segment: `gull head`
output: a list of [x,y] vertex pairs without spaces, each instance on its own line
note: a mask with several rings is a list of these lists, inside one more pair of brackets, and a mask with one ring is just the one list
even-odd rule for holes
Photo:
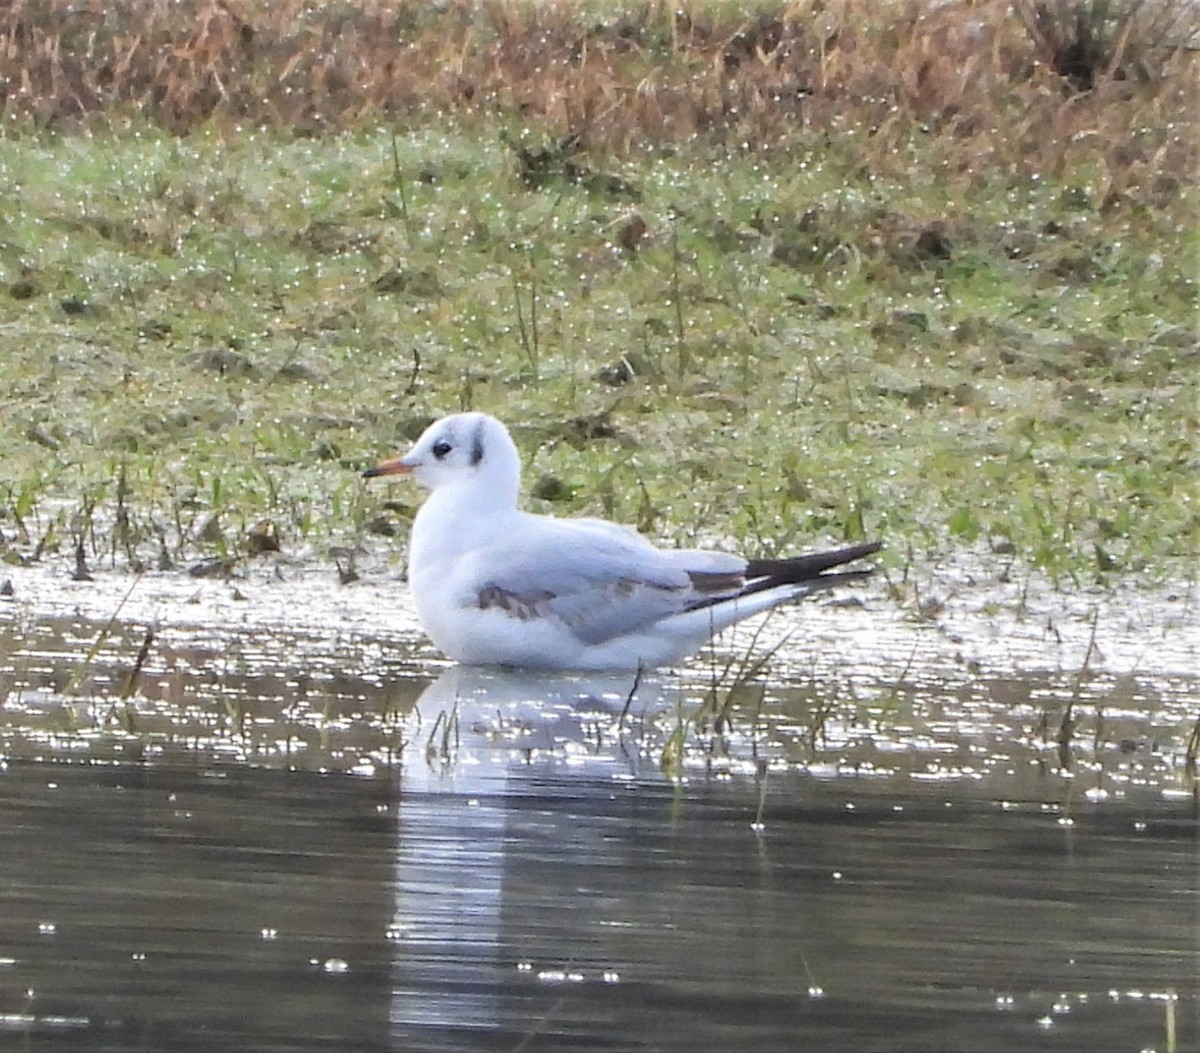
[[363,473],[365,478],[402,474],[411,475],[421,486],[434,491],[449,487],[467,486],[502,502],[516,503],[520,472],[519,454],[505,426],[493,417],[478,411],[447,416],[431,424],[405,454],[379,463]]

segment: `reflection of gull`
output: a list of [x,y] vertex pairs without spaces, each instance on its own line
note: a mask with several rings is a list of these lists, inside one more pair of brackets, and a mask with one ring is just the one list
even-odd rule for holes
[[510,866],[506,829],[513,817],[514,802],[537,793],[538,773],[584,770],[576,784],[581,794],[607,792],[612,777],[628,776],[637,756],[626,756],[621,728],[624,716],[641,717],[671,694],[660,681],[632,674],[578,675],[491,670],[457,666],[447,670],[421,694],[401,773],[395,885],[393,1026],[423,1048],[465,1049],[474,1045],[464,1036],[491,1031],[505,1015],[505,989],[517,980],[517,962],[501,960],[505,875]]
[[545,672],[454,665],[424,690],[415,707],[416,723],[409,733],[411,744],[404,768],[404,789],[492,792],[491,781],[501,793],[514,765],[527,765],[531,760],[575,764],[587,759],[595,774],[598,765],[612,765],[615,771],[628,771],[627,732],[651,710],[661,710],[668,691],[665,682],[649,675]]
[[658,549],[631,529],[597,519],[561,519],[517,510],[521,459],[505,425],[481,412],[452,415],[430,426],[406,455],[382,463],[364,473],[369,477],[405,472],[432,491],[414,521],[410,550],[410,583],[421,622],[434,643],[453,659],[473,665],[503,665],[559,669],[630,670],[675,662],[697,651],[715,633],[750,616],[866,573],[862,571],[827,572],[879,550],[875,542],[789,559],[753,560],[715,551]]

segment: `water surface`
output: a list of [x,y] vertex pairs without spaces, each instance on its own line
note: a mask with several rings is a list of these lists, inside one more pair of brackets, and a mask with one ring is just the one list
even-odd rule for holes
[[[1007,621],[962,606],[937,623],[900,617],[880,601],[805,608],[728,641],[682,670],[637,677],[526,676],[448,667],[423,645],[402,596],[391,583],[340,588],[321,579],[198,584],[175,577],[103,580],[74,588],[14,569],[0,650],[0,1045],[25,1049],[764,1049],[1193,1049],[1200,1040],[1200,852],[1187,748],[1198,699],[1190,608],[1174,600],[1109,615],[1075,596]],[[792,634],[762,673],[741,679],[758,655]]]

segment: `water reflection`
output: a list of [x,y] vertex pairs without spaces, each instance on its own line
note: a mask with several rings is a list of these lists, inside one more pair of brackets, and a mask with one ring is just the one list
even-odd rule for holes
[[[397,847],[393,1024],[421,1048],[757,1048],[882,1048],[898,1034],[931,1048],[1112,1048],[1113,1030],[1144,1044],[1164,1039],[1169,1005],[1178,1042],[1180,992],[1189,1028],[1195,1024],[1196,903],[1186,895],[1198,859],[1189,810],[1095,812],[1066,823],[1058,806],[1030,801],[1004,809],[985,798],[860,782],[852,786],[761,768],[756,786],[729,780],[670,786],[643,762],[648,753],[625,735],[631,713],[644,722],[677,706],[671,685],[491,674],[454,669],[428,688],[418,703],[437,746],[447,712],[457,714],[454,765],[436,749],[402,772]],[[1145,867],[1174,876],[1148,890]]]
[[[395,990],[391,1019],[403,1035],[422,1034],[422,1045],[460,1049],[470,1036],[491,1047],[505,1024],[517,1041],[520,1020],[508,1020],[508,990],[535,967],[531,961],[514,962],[505,943],[505,919],[513,881],[509,846],[524,835],[513,827],[518,803],[538,796],[538,772],[551,775],[560,768],[588,774],[583,785],[636,769],[636,756],[622,736],[639,687],[651,694],[638,676],[528,675],[452,667],[422,692],[411,721],[423,735],[401,772],[395,883],[396,909],[390,933],[396,945]],[[580,848],[573,836],[560,839],[555,818],[544,811],[535,829],[549,851]],[[535,906],[526,920],[537,927],[541,910]]]
[[[931,657],[901,682],[911,641],[869,673],[780,666],[774,679],[739,683],[713,667],[655,677],[573,677],[448,669],[430,683],[427,662],[393,657],[368,635],[333,643],[322,629],[211,628],[208,637],[165,623],[135,692],[122,687],[147,626],[76,618],[9,623],[0,642],[0,1040],[27,1049],[579,1049],[1194,1048],[1200,1035],[1198,851],[1194,805],[1181,761],[1195,679],[1038,669],[985,678]],[[1079,723],[1064,767],[1052,719],[1072,699]]]

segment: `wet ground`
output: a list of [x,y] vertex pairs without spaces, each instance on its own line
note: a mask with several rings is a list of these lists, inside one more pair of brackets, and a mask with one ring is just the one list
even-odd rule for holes
[[[1200,839],[1187,744],[1200,714],[1196,597],[1028,590],[1019,617],[1009,597],[948,590],[936,619],[913,620],[868,588],[846,602],[802,607],[729,639],[682,670],[640,677],[527,676],[449,667],[422,643],[401,586],[381,576],[343,588],[316,571],[260,572],[236,583],[114,574],[75,584],[51,569],[11,568],[0,628],[0,1049],[842,1050],[1185,1050],[1200,1046]],[[745,653],[760,656],[788,637],[765,671],[746,678]]]

